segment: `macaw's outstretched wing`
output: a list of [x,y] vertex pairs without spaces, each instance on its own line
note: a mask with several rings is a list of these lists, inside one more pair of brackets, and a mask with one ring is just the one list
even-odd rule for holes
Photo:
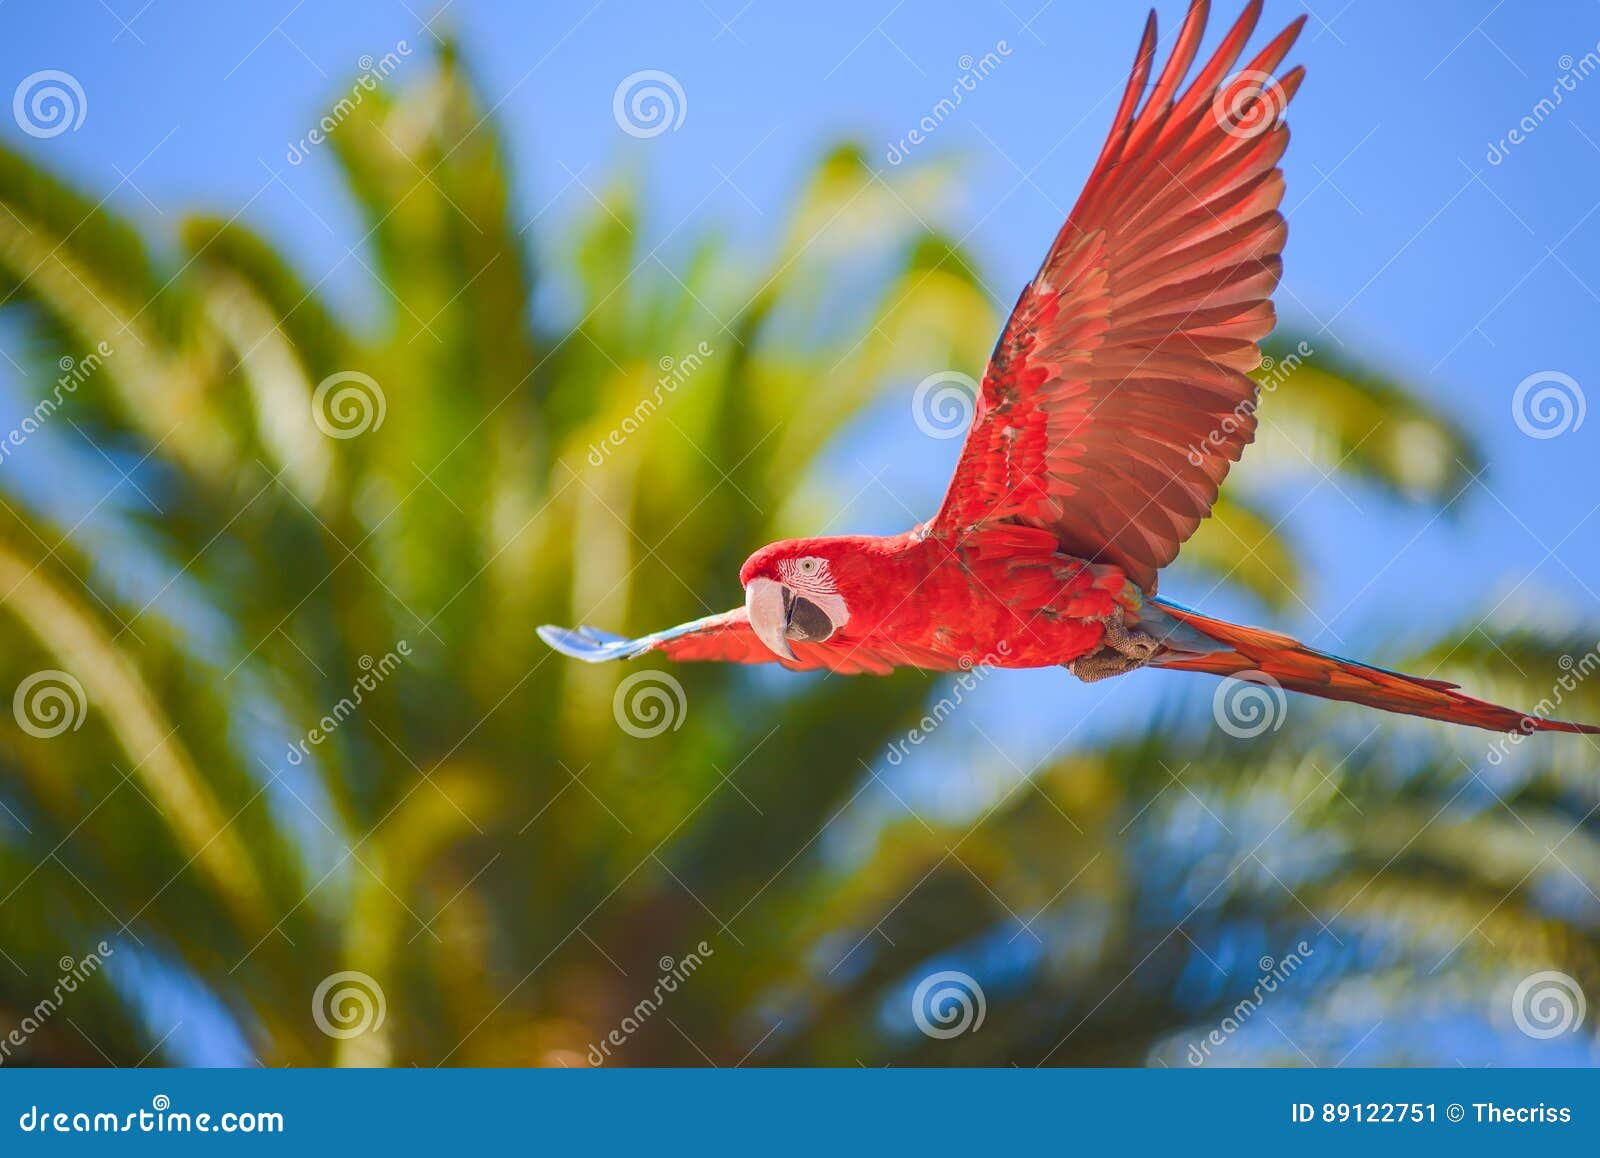
[[683,662],[780,663],[791,670],[828,670],[843,674],[886,674],[896,666],[951,667],[944,657],[911,652],[895,646],[854,643],[790,641],[797,661],[781,660],[761,641],[749,623],[746,609],[742,607],[633,639],[585,627],[572,629],[544,625],[538,628],[539,637],[559,653],[588,662],[605,662],[657,652],[671,660]]
[[536,629],[540,638],[555,650],[570,657],[594,663],[631,658],[656,650],[673,660],[748,663],[775,662],[778,658],[760,640],[750,626],[744,608],[706,617],[637,638],[628,638],[587,626],[568,628],[545,625]]
[[1195,0],[1164,68],[1141,105],[1157,43],[1152,13],[1112,129],[1082,194],[1004,330],[982,382],[974,420],[941,509],[928,526],[929,534],[958,538],[997,521],[1050,529],[1068,554],[1117,564],[1146,591],[1212,507],[1224,476],[1254,436],[1256,387],[1246,373],[1260,365],[1258,343],[1275,323],[1270,295],[1279,280],[1286,224],[1279,210],[1284,185],[1278,165],[1289,135],[1279,117],[1304,77],[1300,67],[1274,77],[1305,19],[1296,20],[1242,69],[1226,79],[1258,21],[1261,0],[1252,1],[1183,94],[1177,92],[1195,58],[1207,16],[1206,0]]

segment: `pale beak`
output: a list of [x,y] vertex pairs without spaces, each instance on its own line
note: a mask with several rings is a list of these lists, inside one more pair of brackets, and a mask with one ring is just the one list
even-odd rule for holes
[[777,656],[792,661],[797,659],[787,639],[789,613],[786,589],[778,581],[760,577],[752,579],[746,588],[746,607],[750,624],[760,640]]

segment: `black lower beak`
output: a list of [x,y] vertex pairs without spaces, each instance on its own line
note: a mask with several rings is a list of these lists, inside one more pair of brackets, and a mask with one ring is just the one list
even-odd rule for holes
[[830,637],[834,631],[834,625],[825,613],[813,603],[802,596],[797,596],[785,586],[783,592],[785,631],[787,638],[795,640],[820,642]]

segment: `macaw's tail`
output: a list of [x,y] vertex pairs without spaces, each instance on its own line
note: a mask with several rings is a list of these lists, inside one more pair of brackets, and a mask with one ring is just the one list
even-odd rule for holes
[[1227,677],[1260,672],[1285,689],[1328,699],[1347,701],[1394,712],[1504,732],[1546,731],[1600,734],[1600,725],[1581,724],[1539,717],[1467,696],[1452,683],[1399,673],[1317,651],[1285,635],[1210,618],[1156,597],[1150,601],[1179,623],[1225,646],[1217,651],[1196,652],[1188,649],[1194,638],[1184,631],[1185,649],[1159,651],[1150,666],[1211,673]]

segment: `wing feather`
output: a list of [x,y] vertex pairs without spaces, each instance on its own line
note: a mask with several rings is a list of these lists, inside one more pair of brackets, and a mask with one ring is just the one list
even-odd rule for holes
[[1195,0],[1154,83],[1155,15],[1147,23],[1121,102],[1082,195],[1003,331],[981,387],[977,411],[944,502],[927,532],[955,537],[1006,522],[1052,531],[1065,552],[1118,564],[1147,591],[1214,504],[1219,486],[1254,434],[1256,387],[1247,374],[1260,363],[1259,343],[1275,324],[1270,296],[1278,281],[1287,227],[1280,209],[1285,187],[1279,164],[1289,137],[1280,117],[1304,76],[1298,67],[1273,80],[1305,19],[1294,21],[1230,78],[1260,17],[1261,0],[1252,0],[1186,89],[1180,90],[1196,59],[1208,15],[1207,0]]
[[537,628],[540,638],[563,655],[593,663],[634,658],[654,651],[675,662],[778,663],[791,670],[825,670],[843,674],[886,674],[898,666],[951,667],[953,662],[947,657],[907,649],[879,641],[865,643],[791,641],[797,661],[782,660],[766,647],[750,626],[746,609],[742,607],[640,637],[628,638],[589,627],[565,628],[545,625]]

